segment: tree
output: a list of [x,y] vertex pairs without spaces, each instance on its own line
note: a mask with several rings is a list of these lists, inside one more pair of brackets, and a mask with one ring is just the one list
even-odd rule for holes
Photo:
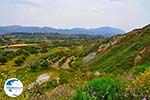
[[39,49],[34,47],[30,47],[26,49],[32,54],[35,54],[39,52]]
[[25,56],[23,55],[19,57],[14,61],[15,63],[15,64],[19,66],[20,65],[24,62],[25,58]]
[[31,72],[36,72],[38,68],[39,67],[35,65],[31,65],[30,68],[31,68]]
[[30,64],[30,68],[31,72],[37,72],[39,69],[39,64],[40,66],[39,62],[34,62],[34,64],[33,62],[31,66]]
[[43,60],[41,64],[41,68],[46,69],[49,67],[48,61],[47,60]]
[[0,55],[0,62],[1,64],[5,64],[7,61],[7,57]]

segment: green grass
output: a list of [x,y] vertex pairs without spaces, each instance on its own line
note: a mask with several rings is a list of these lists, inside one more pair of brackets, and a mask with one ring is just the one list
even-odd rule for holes
[[[130,37],[126,38],[127,39],[123,42],[113,47],[106,52],[105,53],[101,53],[97,55],[96,59],[88,64],[87,70],[101,70],[107,72],[118,72],[116,73],[120,72],[121,73],[132,68],[134,60],[135,57],[137,53],[150,43],[150,36],[148,31],[147,33],[145,33],[141,36]],[[143,63],[144,63],[147,61],[145,60]]]
[[123,96],[124,86],[121,80],[122,79],[114,78],[113,78],[109,76],[104,76],[106,77],[98,78],[94,79],[89,81],[85,86],[78,89],[75,94],[73,98],[73,100],[119,100],[123,99]]
[[144,65],[136,66],[131,70],[131,72],[133,75],[137,75],[144,72],[145,71],[150,67],[150,65],[146,64],[142,64]]

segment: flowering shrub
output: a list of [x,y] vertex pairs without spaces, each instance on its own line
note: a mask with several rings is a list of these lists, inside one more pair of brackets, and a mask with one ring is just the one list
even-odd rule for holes
[[87,86],[84,87],[79,89],[79,91],[78,89],[74,97],[72,98],[75,100],[122,100],[123,98],[123,90],[124,86],[120,80],[116,78],[107,77],[103,77],[101,78],[97,78],[93,80],[88,82]]
[[149,100],[150,98],[150,70],[146,70],[145,72],[139,75],[134,79],[133,79],[126,89],[125,95],[128,99],[137,100],[142,100],[140,99]]

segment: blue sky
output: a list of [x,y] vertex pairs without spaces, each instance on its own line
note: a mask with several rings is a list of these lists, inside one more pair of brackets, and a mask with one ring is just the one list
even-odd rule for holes
[[143,26],[150,23],[150,11],[149,13],[150,5],[150,0],[1,0],[0,5],[0,25],[4,26],[7,25],[14,25],[35,26],[46,26],[58,28],[71,28],[76,27],[87,28],[91,28],[105,26],[111,26],[120,28],[125,30],[128,31],[134,28],[142,27]]

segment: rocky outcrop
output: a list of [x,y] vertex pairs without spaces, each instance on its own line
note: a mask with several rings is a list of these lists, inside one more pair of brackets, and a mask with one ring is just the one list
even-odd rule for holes
[[98,52],[104,52],[110,48],[110,43],[106,43],[108,44],[103,44],[99,47]]
[[142,63],[142,61],[145,57],[149,57],[150,55],[150,46],[148,46],[146,47],[139,52],[136,56],[134,60],[134,66],[136,66]]
[[[130,38],[136,36],[142,36],[142,33],[143,35],[146,30],[150,30],[150,24],[146,26],[145,27],[140,29],[136,29],[132,31],[127,33],[128,34],[121,35],[113,36],[108,43],[104,44],[103,44],[99,47],[98,52],[104,52],[108,50],[108,49],[113,47],[113,46],[122,42],[126,39],[128,39],[130,36]],[[139,60],[140,58],[140,54],[139,57],[138,55],[136,59]]]
[[88,62],[92,60],[96,57],[96,52],[94,52],[89,54],[85,57],[84,57],[83,61],[87,63]]
[[122,40],[123,42],[126,37],[126,35],[122,35],[120,36],[114,36],[111,40],[110,42],[112,46],[122,42]]
[[98,77],[99,76],[102,74],[98,71],[97,71],[93,74]]
[[55,79],[57,80],[56,77],[56,73],[52,72],[50,73],[46,73],[42,74],[37,77],[36,81],[28,85],[27,89],[29,90],[34,88],[36,85],[40,85],[48,81]]
[[150,24],[149,24],[142,29],[149,30],[150,30]]
[[134,62],[134,66],[136,66],[140,64],[142,60],[142,57],[139,53],[135,58]]
[[127,35],[123,35],[119,36],[115,36],[111,38],[113,39],[109,39],[111,40],[106,44],[103,44],[99,47],[98,52],[103,52],[107,51],[107,50],[115,45],[120,43],[125,40],[126,36]]
[[136,29],[132,31],[127,34],[127,36],[129,36],[130,37],[140,35],[138,34],[142,32],[142,29]]
[[50,78],[50,74],[48,73],[46,73],[41,75],[37,78],[36,83],[38,83],[39,85],[49,80]]
[[60,85],[57,87],[49,93],[47,92],[48,97],[49,95],[50,100],[71,100],[72,94],[73,96],[74,91],[70,86],[64,85]]
[[136,29],[128,33],[127,36],[131,36],[129,37],[134,36],[138,36],[139,34],[139,36],[143,34],[144,30],[150,30],[150,24],[140,29]]

